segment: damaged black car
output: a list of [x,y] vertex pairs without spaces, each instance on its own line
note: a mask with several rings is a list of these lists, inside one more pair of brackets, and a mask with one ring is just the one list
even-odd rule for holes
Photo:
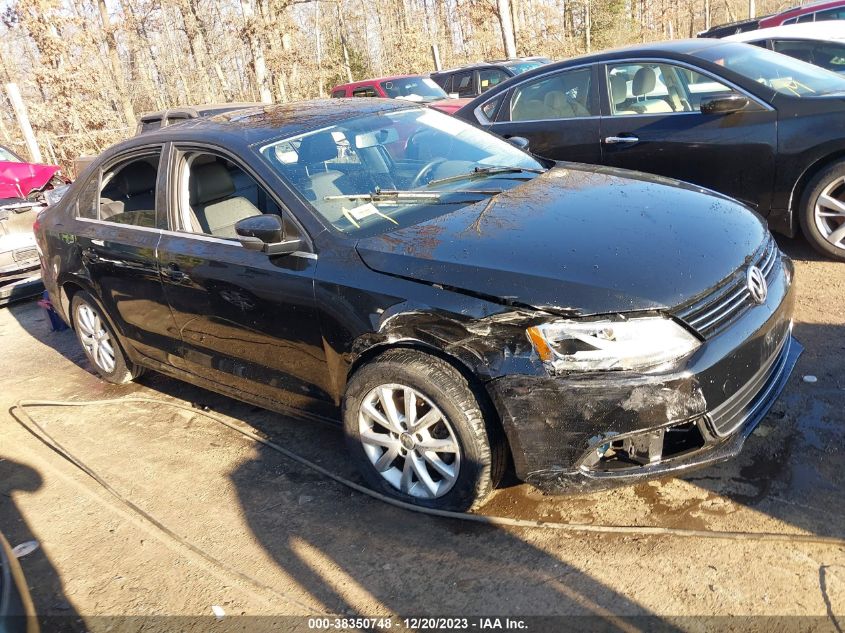
[[432,508],[468,509],[482,502],[510,466],[519,478],[553,492],[594,489],[677,473],[734,456],[783,388],[801,347],[792,339],[792,263],[779,250],[761,217],[730,198],[673,180],[611,168],[540,160],[498,137],[436,111],[395,101],[337,99],[249,109],[179,124],[136,137],[108,150],[81,175],[61,201],[40,215],[36,229],[44,281],[56,308],[72,325],[91,363],[105,380],[122,384],[151,369],[285,414],[342,421],[352,458],[370,487],[400,499]]

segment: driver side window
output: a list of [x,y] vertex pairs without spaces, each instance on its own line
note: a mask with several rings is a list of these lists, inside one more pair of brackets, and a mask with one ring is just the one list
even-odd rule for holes
[[267,213],[282,215],[282,210],[270,194],[239,166],[223,156],[202,152],[187,152],[181,158],[178,173],[178,203],[179,225],[184,231],[227,239],[237,239],[235,224],[242,219]]

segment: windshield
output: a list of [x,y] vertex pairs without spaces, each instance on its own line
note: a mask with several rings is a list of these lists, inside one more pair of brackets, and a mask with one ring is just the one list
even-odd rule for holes
[[505,64],[516,76],[527,71],[538,67],[550,62],[548,59],[537,59],[534,60],[512,63]]
[[427,77],[411,77],[384,81],[380,84],[388,97],[405,99],[413,101],[430,101],[449,98],[447,93],[431,79]]
[[266,144],[259,150],[262,157],[299,192],[329,224],[340,231],[358,236],[372,235],[411,225],[488,198],[534,177],[546,168],[539,161],[500,138],[447,115],[430,109],[415,108],[352,118],[336,125]]
[[845,79],[835,73],[791,57],[746,44],[736,43],[727,44],[697,51],[694,55],[722,66],[784,94],[801,97],[845,92]]
[[21,162],[21,159],[19,158],[9,150],[1,145],[0,147],[0,161],[9,162]]

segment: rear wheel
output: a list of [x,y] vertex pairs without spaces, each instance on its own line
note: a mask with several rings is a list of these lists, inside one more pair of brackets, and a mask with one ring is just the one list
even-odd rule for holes
[[123,384],[131,381],[142,373],[142,369],[127,359],[115,335],[97,304],[88,292],[80,291],[73,296],[71,307],[74,329],[88,359],[102,379],[115,384]]
[[453,367],[441,359],[411,350],[398,349],[387,352],[359,370],[349,382],[344,402],[344,423],[348,447],[355,462],[368,484],[377,491],[413,504],[439,509],[466,510],[480,504],[498,482],[505,464],[504,449],[500,434],[486,424],[479,403],[466,379]]
[[845,261],[845,161],[840,161],[829,166],[816,175],[808,185],[802,203],[800,222],[804,235],[815,249],[826,256]]

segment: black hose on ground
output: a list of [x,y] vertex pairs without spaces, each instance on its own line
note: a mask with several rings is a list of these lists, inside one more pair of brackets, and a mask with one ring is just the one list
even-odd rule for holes
[[[114,405],[138,403],[170,406],[207,417],[342,485],[368,496],[402,509],[423,514],[490,525],[535,529],[546,529],[577,533],[612,534],[626,536],[663,536],[687,538],[741,540],[845,546],[845,538],[791,533],[703,530],[646,526],[598,525],[539,521],[424,508],[384,495],[334,473],[311,461],[261,436],[249,429],[242,428],[215,414],[180,402],[133,396],[133,397],[86,401],[18,400],[9,411],[19,409],[22,417],[39,432],[36,433],[22,418],[12,414],[20,424],[41,441],[90,476],[120,501],[164,532],[179,541],[210,562],[223,566],[219,561],[184,540],[116,491],[111,486],[51,437],[24,409],[34,407],[72,407]],[[239,572],[235,572],[243,579],[267,589],[272,589]]]

